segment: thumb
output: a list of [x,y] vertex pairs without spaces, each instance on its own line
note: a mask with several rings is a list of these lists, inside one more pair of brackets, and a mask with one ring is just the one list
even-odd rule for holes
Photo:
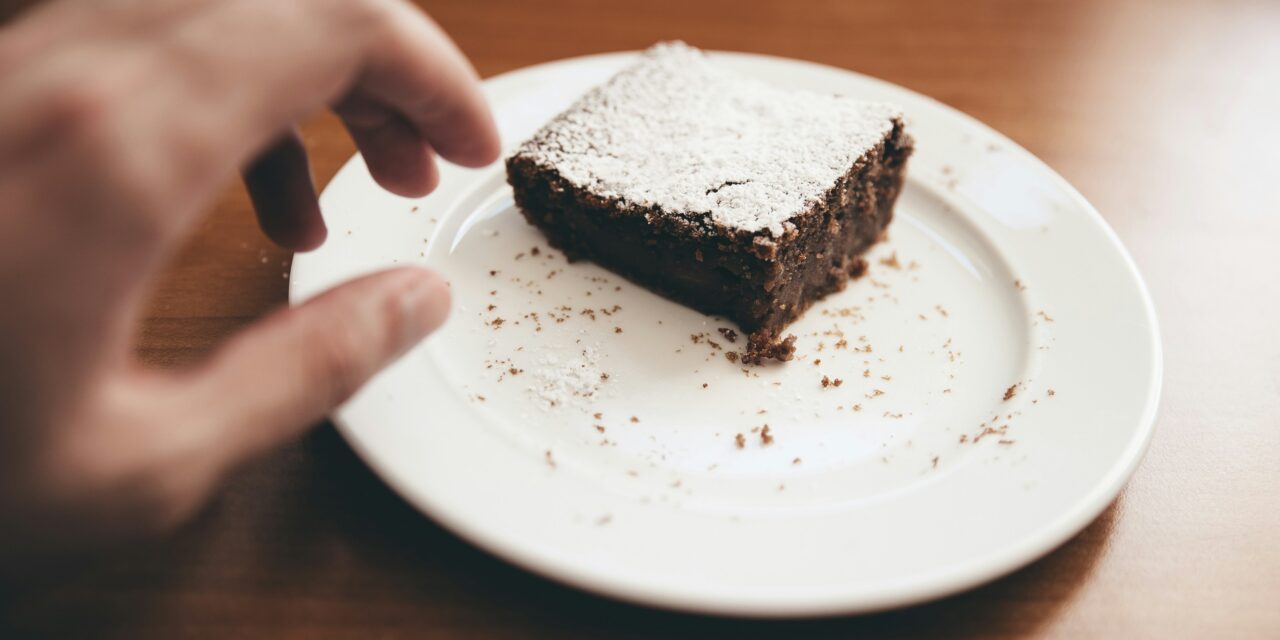
[[222,469],[286,441],[322,418],[351,396],[363,383],[443,323],[447,315],[450,297],[447,283],[437,274],[420,268],[400,268],[359,278],[322,294],[299,307],[279,311],[232,340],[207,366],[197,373],[189,390],[194,396],[189,406],[199,408],[207,421],[211,451]]

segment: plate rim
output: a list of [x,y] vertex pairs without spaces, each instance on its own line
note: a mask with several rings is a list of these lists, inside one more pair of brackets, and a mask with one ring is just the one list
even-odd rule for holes
[[[1090,525],[1117,498],[1143,460],[1153,438],[1158,417],[1164,378],[1164,359],[1162,339],[1152,295],[1133,258],[1111,226],[1092,203],[1050,165],[996,129],[946,103],[903,86],[842,67],[800,59],[757,53],[717,49],[705,51],[713,57],[728,56],[774,63],[799,64],[857,77],[861,81],[879,85],[928,103],[998,141],[1022,161],[1036,166],[1040,175],[1051,179],[1070,199],[1073,206],[1085,213],[1120,257],[1137,290],[1149,337],[1151,382],[1135,432],[1122,453],[1079,502],[1009,548],[965,561],[942,575],[913,584],[896,585],[878,597],[854,602],[839,593],[803,602],[785,600],[775,603],[716,598],[713,593],[695,602],[627,585],[625,580],[610,581],[514,546],[437,508],[431,499],[379,460],[337,410],[329,417],[336,429],[365,465],[400,497],[444,529],[469,544],[544,579],[616,601],[676,612],[758,619],[817,618],[870,613],[909,606],[950,596],[1005,576],[1053,552]],[[639,50],[620,50],[553,60],[511,70],[483,79],[486,85],[515,76],[561,67],[639,55]],[[323,190],[362,162],[358,151],[340,167]],[[289,304],[297,304],[296,278],[289,278]]]

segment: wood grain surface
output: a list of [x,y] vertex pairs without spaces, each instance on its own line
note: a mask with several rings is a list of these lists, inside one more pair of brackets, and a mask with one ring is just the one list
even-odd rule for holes
[[[659,39],[681,38],[703,48],[750,51],[811,60],[861,71],[937,98],[993,126],[1048,162],[1097,206],[1129,248],[1152,290],[1161,323],[1167,366],[1157,432],[1146,459],[1120,498],[1084,532],[1042,560],[992,584],[939,602],[873,616],[801,622],[743,622],[659,612],[612,602],[565,588],[511,567],[445,532],[399,500],[361,464],[329,426],[237,472],[203,514],[176,535],[91,561],[22,590],[0,605],[0,636],[159,638],[495,638],[783,636],[1280,638],[1280,256],[1280,2],[1080,1],[1076,2],[926,1],[697,2],[453,1],[429,2],[427,8],[486,76],[557,58],[646,46]],[[157,366],[179,366],[204,356],[232,333],[285,300],[289,257],[261,236],[241,188],[231,184],[159,284],[137,346],[142,360]],[[334,119],[321,116],[303,127],[321,185],[354,150]]]

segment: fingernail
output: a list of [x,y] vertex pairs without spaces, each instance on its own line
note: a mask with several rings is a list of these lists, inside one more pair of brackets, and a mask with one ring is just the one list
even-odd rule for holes
[[420,270],[414,268],[415,273],[411,284],[400,296],[401,306],[404,317],[404,334],[401,340],[401,350],[408,350],[441,325],[447,317],[450,304],[450,299],[448,287],[444,280],[436,274]]

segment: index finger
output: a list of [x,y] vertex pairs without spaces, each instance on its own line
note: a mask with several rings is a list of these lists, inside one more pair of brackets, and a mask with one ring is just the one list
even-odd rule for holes
[[393,15],[390,29],[401,32],[386,45],[375,49],[354,94],[389,106],[402,115],[433,148],[448,160],[468,166],[482,166],[495,160],[499,152],[499,141],[492,115],[480,90],[477,76],[471,65],[437,24],[411,5],[396,3],[389,8]]
[[326,106],[354,99],[380,103],[400,116],[446,158],[472,167],[492,161],[499,151],[498,135],[472,68],[442,32],[423,14],[400,0],[287,0],[265,3],[254,0],[232,0],[208,4],[144,35],[142,48],[133,44],[102,65],[111,72],[94,80],[99,84],[115,82],[123,86],[116,92],[128,95],[127,106],[115,110],[108,130],[127,143],[128,156],[147,159],[149,181],[159,184],[175,205],[189,206],[193,196],[209,196],[231,174],[296,121]]

